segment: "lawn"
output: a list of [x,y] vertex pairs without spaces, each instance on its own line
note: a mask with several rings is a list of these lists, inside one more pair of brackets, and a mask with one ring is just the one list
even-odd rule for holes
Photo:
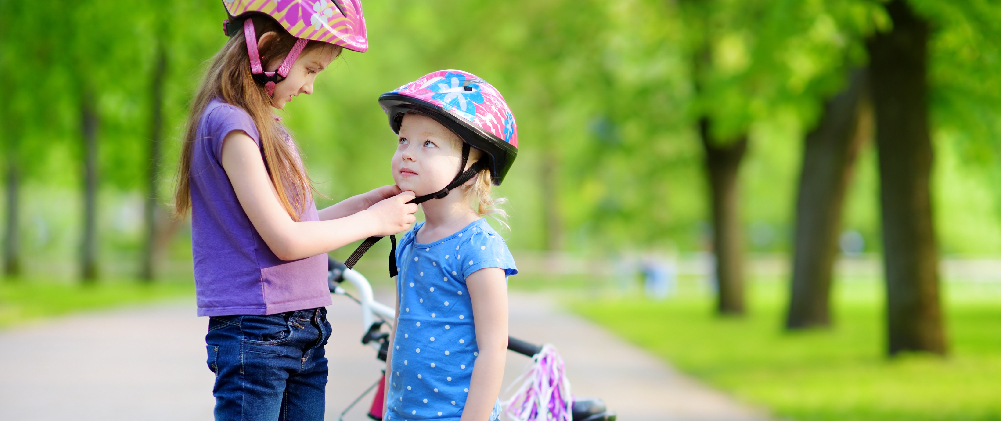
[[787,283],[773,280],[757,280],[750,283],[748,298],[749,312],[745,318],[723,318],[712,315],[712,292],[695,280],[680,281],[677,294],[662,301],[652,301],[636,295],[607,294],[605,298],[574,301],[571,308],[697,378],[755,406],[769,409],[777,418],[803,421],[904,420],[912,421],[951,420],[1001,420],[1001,284],[950,282],[944,284],[944,301],[950,349],[947,358],[916,354],[890,359],[886,357],[883,318],[883,295],[880,283],[873,280],[841,281],[835,288],[835,324],[831,329],[805,333],[786,333],[782,328]]
[[31,320],[87,311],[187,297],[194,301],[194,285],[190,278],[186,280],[159,281],[146,285],[134,280],[101,280],[97,284],[88,286],[50,279],[24,279],[15,281],[0,279],[0,330]]

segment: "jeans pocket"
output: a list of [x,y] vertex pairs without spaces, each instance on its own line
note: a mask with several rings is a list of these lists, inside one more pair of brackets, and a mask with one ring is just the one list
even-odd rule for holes
[[209,318],[208,332],[212,332],[212,331],[230,326],[239,325],[239,316],[213,316]]
[[319,347],[322,347],[326,345],[332,333],[332,327],[328,321],[326,317],[326,313],[327,313],[325,308],[321,308],[319,320],[319,325],[321,333],[321,339]]
[[277,353],[282,353],[278,348],[290,340],[291,334],[291,329],[289,325],[289,321],[282,315],[273,315],[269,316],[242,316],[241,329],[243,335],[242,343],[248,346],[247,350],[252,352]]
[[218,375],[218,359],[219,347],[216,345],[206,345],[207,353],[207,365],[210,371],[217,375]]

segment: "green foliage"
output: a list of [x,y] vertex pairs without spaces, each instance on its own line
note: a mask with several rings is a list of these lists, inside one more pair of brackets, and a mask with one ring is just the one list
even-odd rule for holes
[[[750,132],[751,146],[741,175],[748,240],[753,252],[787,251],[801,136],[815,123],[823,100],[843,87],[848,69],[865,64],[864,38],[891,25],[880,2],[869,0],[723,0],[531,1],[443,0],[432,3],[387,0],[365,2],[371,49],[363,54],[347,51],[317,80],[315,96],[296,100],[280,113],[300,142],[323,205],[392,182],[388,166],[395,140],[376,101],[377,96],[438,68],[460,68],[478,74],[498,87],[512,106],[520,127],[521,151],[509,177],[495,193],[509,199],[509,244],[515,249],[543,249],[550,243],[546,209],[559,218],[556,231],[570,251],[600,252],[673,245],[690,252],[704,247],[707,211],[701,149],[695,129],[695,118],[707,112],[723,142],[738,133]],[[225,41],[219,25],[226,13],[217,1],[135,4],[87,0],[64,6],[0,0],[0,69],[9,83],[0,104],[0,148],[6,156],[17,156],[28,182],[58,189],[77,189],[81,181],[80,92],[85,86],[95,90],[101,123],[98,134],[102,188],[126,196],[144,188],[148,151],[152,64],[159,45],[168,51],[165,112],[167,136],[159,195],[167,202],[189,104],[207,62]],[[988,0],[957,2],[914,0],[916,8],[935,22],[931,75],[933,118],[942,161],[934,175],[942,249],[951,253],[997,253],[1001,244],[973,235],[978,224],[996,232],[1001,211],[1001,166],[996,165],[1001,127],[996,111],[1001,103],[1000,6]],[[878,250],[878,207],[871,155],[864,155],[849,198],[845,227],[862,231],[872,252]],[[695,68],[701,51],[707,51],[710,66]]]
[[696,377],[726,391],[751,404],[764,407],[783,419],[808,420],[994,420],[1001,417],[1001,405],[996,398],[1001,391],[996,380],[1001,373],[1000,311],[996,304],[1001,295],[1001,285],[957,281],[944,284],[948,331],[952,347],[947,358],[914,354],[892,360],[884,359],[883,293],[875,279],[843,279],[835,286],[833,329],[803,333],[787,333],[781,328],[786,284],[764,279],[751,284],[749,304],[754,310],[743,318],[721,318],[712,314],[713,299],[702,285],[691,279],[683,280],[679,295],[658,303],[635,297],[593,299],[573,305],[575,310]]

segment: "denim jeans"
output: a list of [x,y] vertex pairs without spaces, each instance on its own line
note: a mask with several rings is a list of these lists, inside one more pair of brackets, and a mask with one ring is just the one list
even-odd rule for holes
[[221,316],[211,317],[206,338],[209,369],[217,375],[212,394],[216,397],[215,420],[263,421],[288,420],[323,420],[328,369],[323,347],[330,336],[331,327],[327,321],[325,307],[264,316],[248,315]]

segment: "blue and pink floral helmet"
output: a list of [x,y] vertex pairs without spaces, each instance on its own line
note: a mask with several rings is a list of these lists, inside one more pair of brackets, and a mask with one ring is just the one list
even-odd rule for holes
[[500,185],[515,159],[518,151],[518,140],[517,125],[510,109],[499,91],[481,78],[462,70],[440,70],[426,75],[393,91],[382,94],[379,98],[379,103],[388,115],[389,123],[394,132],[399,133],[404,114],[413,111],[428,115],[454,132],[468,144],[484,152],[490,159],[489,166],[493,183]]

